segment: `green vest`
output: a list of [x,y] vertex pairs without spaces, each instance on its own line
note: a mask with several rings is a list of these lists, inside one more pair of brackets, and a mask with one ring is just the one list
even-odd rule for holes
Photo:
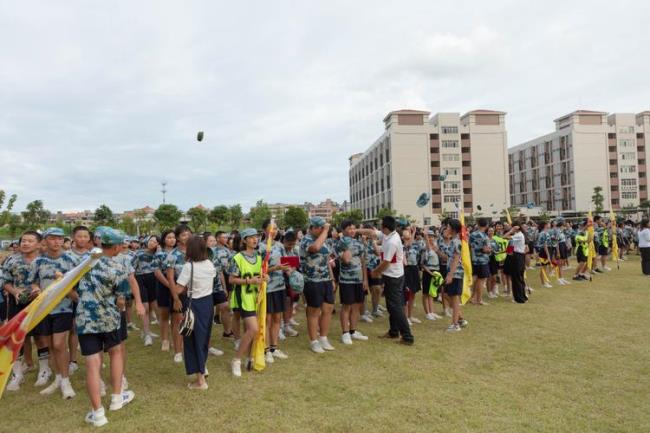
[[580,234],[579,232],[575,237],[576,244],[576,248],[580,250],[585,257],[587,257],[589,252],[588,247],[588,237],[586,233]]
[[601,244],[606,248],[610,247],[609,246],[609,231],[606,229],[604,229],[601,236]]
[[[240,278],[247,278],[256,277],[261,275],[262,261],[261,255],[257,254],[256,259],[256,263],[252,264],[247,260],[241,252],[236,254],[233,258],[239,270]],[[242,289],[249,293],[255,291],[257,291],[258,287],[257,285],[249,285],[241,284]]]
[[507,249],[508,244],[508,240],[497,235],[493,235],[492,239],[496,242],[499,247],[499,251],[494,254],[495,255],[495,259],[497,262],[501,262],[505,260],[507,255],[506,251]]

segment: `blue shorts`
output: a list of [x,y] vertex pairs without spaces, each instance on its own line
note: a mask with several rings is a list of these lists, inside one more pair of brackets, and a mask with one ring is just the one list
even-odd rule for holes
[[451,284],[445,286],[444,291],[446,295],[451,296],[459,296],[462,294],[463,286],[463,279],[460,279],[454,278]]
[[305,281],[303,291],[308,307],[317,308],[321,308],[323,303],[331,304],[335,304],[332,281],[323,281],[317,282]]

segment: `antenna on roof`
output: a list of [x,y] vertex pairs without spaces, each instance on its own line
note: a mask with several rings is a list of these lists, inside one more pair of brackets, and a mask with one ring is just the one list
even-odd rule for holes
[[161,191],[163,196],[163,200],[162,203],[165,204],[166,202],[166,194],[167,190],[166,187],[167,183],[166,181],[162,181],[161,183],[162,187]]

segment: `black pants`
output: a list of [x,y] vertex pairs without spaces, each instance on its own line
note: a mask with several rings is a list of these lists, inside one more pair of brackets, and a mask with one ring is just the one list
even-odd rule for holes
[[395,337],[401,335],[402,339],[406,341],[415,341],[412,334],[403,308],[404,304],[404,295],[403,290],[404,276],[397,278],[390,277],[383,275],[384,287],[384,293],[388,310],[390,327],[389,334]]
[[644,248],[639,248],[641,256],[641,261],[642,271],[644,275],[650,275],[650,247],[642,247]]
[[515,253],[511,256],[511,271],[512,291],[515,302],[520,303],[525,303],[528,299],[525,291],[526,283],[524,278],[525,266],[525,255],[520,253]]

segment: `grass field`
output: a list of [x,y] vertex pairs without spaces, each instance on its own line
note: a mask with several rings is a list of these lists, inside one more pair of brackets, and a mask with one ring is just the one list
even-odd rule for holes
[[[615,270],[592,281],[536,290],[527,305],[517,305],[503,298],[484,307],[468,306],[463,310],[470,324],[465,331],[451,335],[444,332],[448,320],[414,325],[415,345],[407,348],[375,337],[386,331],[386,318],[361,328],[372,340],[345,347],[338,342],[339,326],[334,324],[331,335],[337,351],[317,356],[308,351],[303,317],[299,317],[301,335],[283,344],[291,359],[277,362],[261,373],[248,373],[236,380],[229,372],[232,344],[219,341],[219,346],[227,348],[225,356],[208,360],[210,389],[206,392],[188,391],[183,366],[172,363],[171,356],[160,352],[158,344],[145,349],[135,332],[128,341],[129,354],[128,379],[137,399],[121,411],[108,414],[109,424],[100,430],[107,432],[353,432],[556,432],[650,432],[650,279],[641,275],[638,257],[633,257]],[[43,398],[33,386],[35,373],[30,373],[20,393],[6,393],[0,403],[0,432],[63,432],[90,431],[82,419],[89,406],[84,387],[84,367],[72,379],[79,396],[68,402],[58,395]],[[539,286],[537,271],[528,273],[534,288]]]

